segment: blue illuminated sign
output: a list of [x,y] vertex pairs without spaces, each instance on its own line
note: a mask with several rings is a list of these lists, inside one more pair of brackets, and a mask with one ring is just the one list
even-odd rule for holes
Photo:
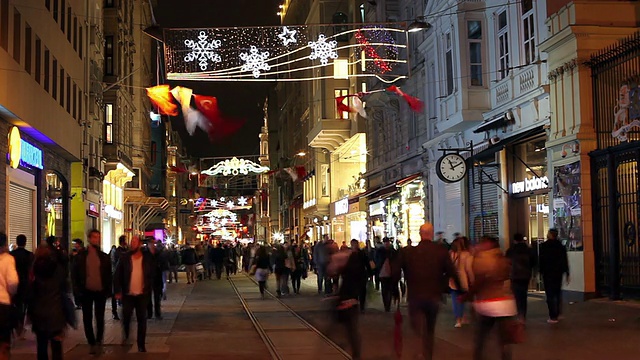
[[43,157],[42,150],[27,142],[23,140],[21,142],[21,152],[20,161],[26,165],[39,169],[43,169]]

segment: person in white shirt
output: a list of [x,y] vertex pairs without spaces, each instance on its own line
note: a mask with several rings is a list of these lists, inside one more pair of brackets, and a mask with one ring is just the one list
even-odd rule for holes
[[19,279],[14,258],[9,252],[7,245],[7,235],[0,232],[0,360],[8,360],[10,356],[11,335],[13,328],[11,299],[17,292],[19,283]]
[[138,352],[146,352],[145,342],[147,322],[147,306],[152,287],[155,267],[153,256],[148,251],[142,251],[141,242],[140,237],[134,236],[131,240],[130,251],[122,255],[117,265],[114,277],[114,290],[116,299],[122,299],[122,306],[123,344],[127,344],[129,337],[129,330],[132,314],[135,308],[138,327],[137,336]]

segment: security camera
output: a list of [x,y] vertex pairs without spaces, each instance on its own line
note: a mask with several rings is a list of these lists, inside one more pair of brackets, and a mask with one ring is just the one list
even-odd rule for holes
[[494,136],[490,138],[490,141],[491,145],[494,145],[501,141],[500,137],[496,136]]

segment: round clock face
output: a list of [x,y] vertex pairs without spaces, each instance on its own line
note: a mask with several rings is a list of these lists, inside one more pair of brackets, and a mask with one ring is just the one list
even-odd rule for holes
[[457,182],[463,179],[466,174],[467,170],[467,165],[465,159],[461,155],[457,154],[446,154],[441,157],[438,161],[436,167],[437,174],[443,181],[452,183]]

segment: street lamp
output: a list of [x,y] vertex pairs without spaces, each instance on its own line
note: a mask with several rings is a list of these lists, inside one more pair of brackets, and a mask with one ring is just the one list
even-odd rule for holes
[[413,32],[417,32],[422,30],[426,30],[430,28],[431,28],[431,24],[427,23],[424,16],[418,16],[415,20],[415,21],[410,24],[407,29],[407,32],[411,33]]
[[296,156],[301,157],[302,157],[306,156],[306,152],[302,151],[301,151],[297,153]]

